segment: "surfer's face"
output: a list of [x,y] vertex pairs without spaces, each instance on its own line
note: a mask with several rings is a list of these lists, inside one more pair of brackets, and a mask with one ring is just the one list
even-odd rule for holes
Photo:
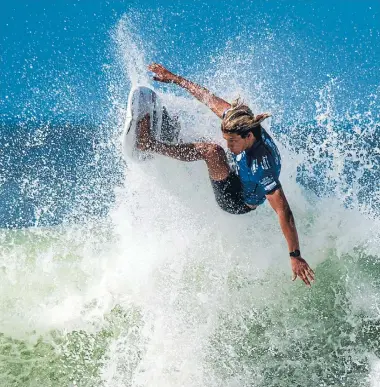
[[234,133],[223,133],[223,138],[226,140],[228,149],[233,153],[235,154],[239,154],[240,153],[252,145],[252,140],[253,136],[251,132],[247,137],[243,138],[238,134]]

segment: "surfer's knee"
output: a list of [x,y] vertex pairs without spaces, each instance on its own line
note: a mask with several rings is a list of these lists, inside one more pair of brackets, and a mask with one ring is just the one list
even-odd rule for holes
[[206,163],[208,170],[210,178],[217,181],[226,179],[230,173],[230,169],[228,164],[226,155],[224,149],[220,146],[216,144],[212,144],[202,144],[202,146],[199,150],[200,156]]
[[202,155],[203,159],[207,161],[216,160],[224,160],[226,156],[225,157],[225,152],[223,148],[219,145],[211,143],[198,143],[200,144],[196,144],[197,149],[200,153]]

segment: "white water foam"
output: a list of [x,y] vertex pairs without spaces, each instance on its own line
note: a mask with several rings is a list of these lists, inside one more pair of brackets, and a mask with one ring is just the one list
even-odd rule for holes
[[[123,364],[129,363],[131,341],[127,332],[119,337],[110,348],[110,361],[103,371],[103,379],[107,386],[131,385],[136,386],[221,386],[270,385],[264,374],[265,364],[258,365],[256,369],[242,369],[237,374],[231,370],[228,378],[219,370],[239,356],[227,337],[218,366],[214,368],[210,348],[213,338],[223,325],[222,315],[244,328],[244,316],[250,315],[252,308],[260,314],[270,309],[272,318],[283,309],[282,303],[289,301],[289,294],[294,293],[294,297],[312,297],[311,291],[300,285],[291,284],[285,243],[273,211],[266,205],[249,215],[236,217],[221,212],[214,202],[205,167],[201,162],[185,164],[159,156],[142,166],[130,166],[126,176],[127,197],[120,193],[118,206],[113,218],[119,237],[119,250],[124,251],[125,262],[119,267],[125,282],[129,284],[127,303],[131,302],[141,310],[142,322],[138,365],[134,372],[123,373]],[[307,154],[290,155],[285,144],[280,144],[284,163],[282,182],[296,219],[305,257],[314,268],[332,258],[342,270],[348,270],[343,258],[365,244],[368,249],[373,235],[377,235],[378,223],[371,222],[357,210],[343,208],[344,197],[317,198],[296,183],[297,166],[307,158]],[[188,141],[204,137],[222,143],[217,121],[210,112],[192,99],[166,94],[161,96],[169,107],[178,113],[182,124],[182,132]],[[233,55],[229,53],[221,59],[215,90],[222,95],[241,94],[256,110],[264,105],[274,106],[272,101],[256,84],[255,91],[260,93],[260,99],[253,97],[244,86],[253,82],[241,73],[223,72],[223,61]],[[333,151],[334,166],[329,177],[339,181],[342,172],[339,147],[334,130],[330,124],[326,131],[326,146]],[[360,312],[354,307],[361,303],[361,313],[369,314],[373,303],[363,304],[363,298],[378,297],[378,288],[366,288],[365,294],[352,291],[358,297],[349,299],[353,315]],[[128,64],[139,63],[140,52],[131,50],[130,34],[118,35],[128,49]],[[287,340],[297,339],[297,334],[276,338],[276,330],[267,329],[278,347],[288,345]],[[320,121],[326,118],[331,110],[322,117],[326,96],[323,92],[316,113]],[[307,338],[309,329],[302,319],[294,316],[294,323]],[[358,278],[347,278],[343,285],[348,289],[358,287]],[[379,256],[378,245],[372,244],[372,254]],[[315,324],[316,329],[323,329],[323,325]],[[207,79],[209,85],[213,86],[213,79]],[[229,335],[240,334],[231,330]],[[129,75],[133,83],[133,70]]]

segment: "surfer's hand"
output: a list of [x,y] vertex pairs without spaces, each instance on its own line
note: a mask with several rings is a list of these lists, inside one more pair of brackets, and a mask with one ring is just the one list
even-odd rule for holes
[[314,273],[312,269],[310,268],[308,264],[303,258],[299,257],[291,257],[291,267],[293,272],[293,276],[292,278],[293,282],[298,276],[309,288],[311,285],[311,281],[314,281]]
[[175,82],[178,78],[178,76],[172,73],[163,66],[159,64],[153,63],[152,64],[148,66],[148,70],[156,74],[153,76],[153,80],[166,83],[175,83]]

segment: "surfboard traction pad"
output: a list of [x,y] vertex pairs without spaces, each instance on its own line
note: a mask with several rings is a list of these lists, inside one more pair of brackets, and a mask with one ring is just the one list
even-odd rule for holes
[[127,112],[124,129],[123,142],[123,150],[124,156],[127,160],[131,158],[136,161],[143,161],[154,158],[154,154],[138,150],[136,146],[136,142],[138,137],[138,130],[137,123],[149,112],[151,119],[150,131],[153,137],[161,142],[173,144],[177,143],[180,131],[180,124],[177,116],[171,117],[168,112],[165,106],[162,106],[157,95],[152,89],[145,87],[139,87],[131,91],[128,99]]

